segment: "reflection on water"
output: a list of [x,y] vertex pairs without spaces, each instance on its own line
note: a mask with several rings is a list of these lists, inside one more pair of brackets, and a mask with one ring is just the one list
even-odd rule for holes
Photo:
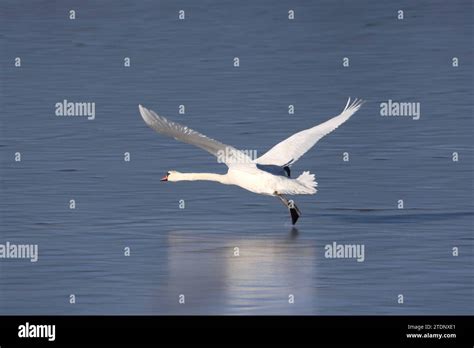
[[[248,237],[221,234],[216,235],[193,231],[172,231],[167,234],[167,260],[168,274],[165,285],[160,288],[160,296],[166,295],[170,304],[168,310],[172,312],[177,311],[181,313],[221,313],[220,308],[228,308],[227,313],[244,313],[248,311],[254,314],[263,313],[310,313],[314,308],[310,300],[316,296],[313,280],[317,275],[316,268],[316,250],[312,245],[304,246],[298,240],[298,229],[293,228],[287,233]],[[185,305],[178,305],[178,294],[185,294]]]

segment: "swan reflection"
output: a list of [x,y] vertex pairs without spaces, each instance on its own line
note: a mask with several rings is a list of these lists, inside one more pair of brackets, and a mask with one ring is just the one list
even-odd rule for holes
[[[293,228],[286,234],[277,233],[254,235],[248,231],[244,234],[228,231],[220,232],[216,231],[208,232],[188,230],[169,232],[167,236],[167,282],[160,285],[160,312],[187,314],[197,313],[206,314],[307,314],[314,310],[315,289],[312,285],[315,277],[316,251],[315,246],[298,239],[298,230]],[[178,300],[179,295],[185,295],[185,304],[179,304]],[[289,303],[293,297],[295,303]]]

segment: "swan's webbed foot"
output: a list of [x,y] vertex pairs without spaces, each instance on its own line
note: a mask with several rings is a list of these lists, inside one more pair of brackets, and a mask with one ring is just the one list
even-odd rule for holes
[[301,215],[301,213],[297,206],[295,204],[293,200],[289,200],[282,195],[275,192],[275,194],[285,206],[289,209],[293,225],[295,224]]

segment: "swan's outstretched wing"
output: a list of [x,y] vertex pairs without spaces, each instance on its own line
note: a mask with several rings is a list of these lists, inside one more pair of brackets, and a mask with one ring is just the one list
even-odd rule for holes
[[296,161],[319,141],[323,137],[337,128],[351,117],[360,107],[365,101],[355,99],[352,103],[350,103],[350,97],[345,108],[341,114],[327,121],[312,128],[301,131],[295,134],[271,148],[270,150],[260,157],[255,160],[256,163],[270,165],[289,166]]
[[231,146],[223,144],[185,126],[179,124],[168,120],[164,117],[158,115],[153,111],[139,105],[140,113],[146,124],[159,133],[172,137],[179,141],[193,145],[205,150],[218,158],[218,162],[224,163],[228,166],[238,163],[247,163],[251,165],[252,161],[247,155]]

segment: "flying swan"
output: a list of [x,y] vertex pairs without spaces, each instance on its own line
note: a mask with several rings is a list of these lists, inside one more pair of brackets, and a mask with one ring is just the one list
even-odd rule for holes
[[246,153],[235,148],[217,141],[187,127],[171,121],[140,105],[139,110],[146,124],[159,133],[172,137],[176,140],[196,146],[207,151],[218,158],[218,161],[226,164],[228,168],[227,173],[223,175],[214,173],[183,173],[176,171],[170,171],[160,180],[172,182],[204,180],[217,182],[228,185],[236,185],[254,193],[276,197],[289,209],[293,225],[296,223],[301,213],[292,200],[288,200],[284,195],[315,194],[317,185],[314,174],[305,171],[295,179],[291,178],[290,166],[293,164],[322,138],[337,128],[351,117],[360,108],[364,101],[356,99],[351,103],[350,97],[342,113],[319,125],[299,132],[277,144],[259,158],[252,160]]

